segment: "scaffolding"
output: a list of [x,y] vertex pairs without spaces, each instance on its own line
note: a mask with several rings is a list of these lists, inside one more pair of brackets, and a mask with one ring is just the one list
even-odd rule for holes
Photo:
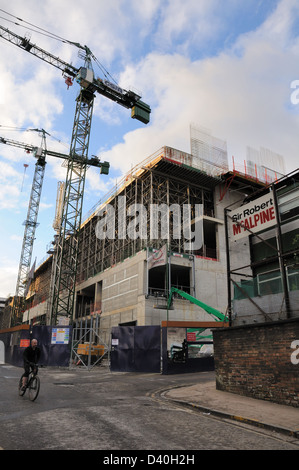
[[246,148],[246,168],[245,172],[249,175],[267,183],[269,183],[278,179],[285,175],[285,168],[284,159],[281,155],[266,148],[262,147],[258,150],[248,146]]
[[36,267],[34,278],[32,280],[26,298],[26,309],[23,316],[23,323],[35,323],[34,311],[33,309],[39,305],[40,306],[37,323],[45,325],[50,323],[47,317],[47,309],[49,297],[49,288],[51,281],[51,274],[52,258],[53,257],[49,256],[40,262],[39,266]]
[[202,162],[207,162],[210,166],[214,166],[214,171],[223,173],[228,171],[229,167],[228,168],[227,141],[212,136],[210,131],[202,127],[195,126],[194,124],[190,124],[191,154],[196,157]]
[[[250,322],[267,321],[274,321],[298,317],[299,277],[298,251],[299,247],[298,223],[299,211],[298,207],[299,183],[298,169],[258,191],[250,197],[249,202],[259,209],[259,203],[265,195],[272,200],[273,208],[273,222],[268,226],[259,225],[257,230],[253,224],[245,225],[243,234],[239,239],[233,231],[233,224],[242,225],[241,219],[233,220],[231,214],[231,208],[227,207],[225,211],[228,299],[228,309],[230,318],[234,320],[234,324]],[[244,254],[247,249],[248,255],[247,264],[242,264],[246,258],[235,256],[233,263],[230,258],[240,251]],[[238,211],[243,209],[247,211],[246,204],[238,207]]]
[[[215,188],[220,186],[220,200],[223,198],[230,185],[242,189],[245,185],[248,193],[265,188],[265,184],[246,175],[233,173],[233,180],[227,179],[230,173],[208,161],[202,160],[196,156],[168,147],[163,147],[130,170],[122,179],[86,216],[80,230],[78,260],[76,280],[76,308],[73,314],[74,320],[91,318],[95,315],[101,314],[102,281],[84,282],[111,267],[143,251],[160,250],[166,243],[170,253],[180,256],[197,256],[215,260],[219,258],[216,230],[218,221],[216,212]],[[176,206],[180,212],[181,222],[183,218],[182,207],[187,205],[190,210],[189,218],[192,233],[198,216],[197,208],[200,204],[202,208],[203,232],[203,246],[199,249],[192,247],[186,249],[186,235],[184,224],[179,223],[180,237],[176,231],[177,227],[174,208]],[[48,277],[41,292],[39,288],[33,293],[32,300],[35,304],[43,301],[44,292],[51,293],[50,276],[51,267],[55,270],[55,239],[48,262]],[[152,233],[151,206],[168,208],[159,212],[154,227],[156,237]],[[58,190],[56,217],[60,216],[60,200],[64,190],[63,186],[59,185]],[[51,324],[49,298],[46,310],[46,323]],[[182,273],[179,284],[191,289],[191,286],[184,283],[184,273]],[[166,287],[162,285],[151,285],[155,292]],[[106,236],[100,237],[98,227],[99,222]],[[133,227],[133,236],[128,236],[131,222]],[[70,234],[68,246],[71,246],[72,238]],[[161,279],[164,275],[161,268],[159,272]],[[71,249],[68,254],[71,258]]]
[[[185,253],[183,232],[180,238],[174,235],[174,216],[167,211],[163,212],[156,228],[159,235],[164,226],[168,228],[168,239],[166,240],[159,236],[154,239],[151,238],[150,205],[164,205],[171,209],[175,205],[181,207],[188,204],[191,209],[190,217],[193,224],[196,217],[196,204],[202,204],[204,216],[214,217],[214,202],[213,189],[221,181],[220,177],[211,176],[208,172],[199,169],[200,163],[190,155],[167,147],[165,147],[135,168],[123,178],[122,182],[109,193],[104,202],[100,201],[99,205],[83,224],[81,230],[77,279],[77,284],[85,280],[148,247],[159,249],[168,241],[169,250],[178,253]],[[145,208],[144,214],[138,214],[142,219],[147,232],[134,237],[127,237],[125,231],[128,227],[123,224],[123,218],[130,207],[137,208],[141,206]],[[107,221],[115,215],[114,224],[111,228],[114,235],[112,238],[106,237],[102,239],[97,236],[97,224],[101,217],[107,216]],[[195,253],[203,256],[205,247]]]

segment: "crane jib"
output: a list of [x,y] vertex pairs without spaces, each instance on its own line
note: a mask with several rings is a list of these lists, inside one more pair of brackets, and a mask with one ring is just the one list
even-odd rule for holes
[[76,76],[76,82],[83,88],[93,93],[95,91],[104,96],[127,108],[132,108],[131,117],[140,121],[146,124],[149,122],[151,109],[148,105],[140,100],[141,96],[131,90],[128,91],[112,83],[105,79],[95,78],[94,75],[93,70],[85,67],[81,67]]
[[22,37],[12,32],[6,28],[0,25],[0,37],[16,45],[31,54],[39,58],[60,69],[63,73],[75,78],[82,88],[84,88],[92,93],[96,91],[100,94],[127,108],[132,108],[131,117],[140,121],[146,124],[150,121],[150,115],[151,111],[150,106],[140,100],[141,96],[130,90],[126,91],[117,85],[105,79],[94,78],[92,69],[82,67],[78,69],[34,44],[29,41],[26,37]]
[[[44,149],[40,147],[38,147],[22,142],[17,141],[10,139],[4,138],[0,136],[0,143],[16,147],[23,148],[27,152],[34,152],[36,158],[43,157],[43,158],[47,155],[58,158],[66,160],[70,160],[70,155],[64,154],[59,153],[48,149]],[[83,158],[78,155],[73,155],[72,157],[74,161],[86,164],[87,166],[91,166],[96,167],[101,169],[101,174],[108,174],[110,165],[108,161],[101,162],[98,158],[94,156],[90,158]],[[38,161],[42,161],[41,159]]]
[[78,71],[79,70],[66,62],[46,51],[32,43],[26,37],[22,37],[12,32],[6,28],[0,25],[0,37],[17,46],[35,56],[49,63],[62,71],[67,73],[73,77],[75,77]]

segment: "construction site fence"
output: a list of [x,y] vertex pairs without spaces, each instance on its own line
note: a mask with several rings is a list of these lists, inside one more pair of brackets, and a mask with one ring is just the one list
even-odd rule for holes
[[99,327],[99,323],[91,318],[88,323],[78,322],[73,325],[72,333],[70,365],[71,368],[83,367],[89,370],[96,366],[110,366],[111,333],[110,329],[104,329]]
[[43,366],[64,367],[69,367],[71,348],[72,326],[57,327],[41,325],[34,326],[24,325],[17,327],[0,330],[0,340],[4,345],[4,362],[11,364],[18,367],[23,367],[23,355],[26,347],[29,346],[32,339],[36,339],[41,350],[41,354],[39,364]]

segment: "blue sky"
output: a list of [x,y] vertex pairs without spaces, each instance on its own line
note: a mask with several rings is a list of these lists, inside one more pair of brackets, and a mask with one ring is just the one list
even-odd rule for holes
[[[35,25],[59,36],[89,46],[93,53],[119,84],[126,89],[133,87],[142,92],[142,99],[152,107],[151,123],[146,126],[130,118],[130,112],[101,96],[96,97],[89,152],[111,162],[110,176],[100,176],[97,170],[89,168],[86,184],[83,215],[87,213],[130,168],[166,144],[190,153],[190,122],[210,129],[212,134],[227,141],[229,165],[234,155],[235,162],[243,163],[247,146],[268,148],[285,157],[286,173],[299,167],[298,152],[299,105],[291,102],[291,83],[299,78],[299,6],[296,0],[124,0],[81,0],[14,1],[10,5],[0,0],[0,24],[21,35],[29,34],[33,43],[79,67],[83,63],[78,57],[76,48],[33,31]],[[26,129],[43,128],[52,136],[47,139],[48,148],[68,154],[78,88],[75,83],[68,91],[60,71],[0,38],[0,127],[0,136],[39,145],[41,140],[38,134]],[[14,294],[24,228],[35,163],[33,157],[16,148],[0,145],[0,215],[1,219],[0,246],[0,297]],[[65,171],[60,162],[48,156],[32,262],[36,258],[38,263],[46,254],[46,248],[55,234],[52,227],[55,210],[57,183],[65,179]],[[95,64],[96,75],[103,76]],[[29,165],[24,178],[24,163]]]

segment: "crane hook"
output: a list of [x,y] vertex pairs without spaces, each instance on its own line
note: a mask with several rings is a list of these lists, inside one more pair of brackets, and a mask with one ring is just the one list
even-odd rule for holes
[[67,88],[68,90],[70,85],[71,87],[73,84],[71,77],[66,77],[65,82],[67,86]]
[[24,181],[26,170],[29,165],[27,164],[23,164],[24,168],[23,180],[22,181],[21,191],[22,193]]

